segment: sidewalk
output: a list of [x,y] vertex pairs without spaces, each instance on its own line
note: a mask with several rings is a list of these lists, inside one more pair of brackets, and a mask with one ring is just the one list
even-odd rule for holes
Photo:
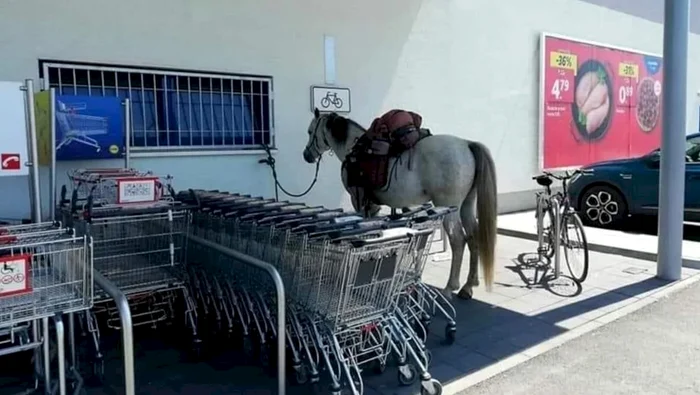
[[580,394],[635,394],[700,394],[700,376],[697,371],[700,366],[700,315],[697,310],[700,305],[700,284],[694,284],[688,288],[661,300],[604,327],[598,329],[476,386],[459,393],[465,395],[515,394],[542,395],[571,393]]
[[[534,241],[498,235],[496,282],[492,293],[485,292],[483,285],[477,288],[473,300],[465,301],[455,297],[453,302],[457,311],[457,327],[456,342],[451,345],[444,344],[444,322],[437,317],[433,319],[428,344],[433,356],[429,372],[444,384],[444,394],[453,394],[526,361],[620,316],[639,305],[656,300],[670,284],[654,278],[656,262],[594,252],[590,252],[590,274],[582,288],[565,278],[555,283],[531,284],[535,271],[524,267],[520,262],[537,248]],[[193,363],[186,361],[174,347],[168,344],[150,346],[139,336],[136,365],[139,394],[272,394],[276,379],[264,374],[254,362],[243,359],[240,354],[225,351],[201,363]],[[398,383],[396,366],[389,366],[382,375],[374,375],[369,371],[364,374],[365,395],[399,395],[419,393],[419,386],[401,387]],[[121,394],[121,357],[117,345],[110,347],[105,346],[108,356],[106,371],[115,373],[107,377],[109,388],[89,388],[88,393],[92,395]],[[446,284],[450,262],[442,259],[428,262],[424,275],[425,282],[441,289]],[[683,267],[683,284],[700,278],[700,271]],[[308,395],[310,387],[289,385],[287,395]],[[543,371],[529,376],[518,376],[517,380],[521,385],[539,375],[546,377],[554,371]],[[222,339],[208,339],[225,350],[230,342]],[[468,264],[466,257],[462,274],[462,283],[466,280]],[[443,259],[450,254],[440,254]],[[562,380],[562,385],[572,381]],[[163,332],[154,334],[162,337]]]

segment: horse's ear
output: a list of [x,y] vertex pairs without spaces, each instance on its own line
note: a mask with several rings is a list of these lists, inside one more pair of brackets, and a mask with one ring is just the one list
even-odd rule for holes
[[315,120],[316,118],[317,120],[320,116],[320,112],[318,108],[315,108],[314,113]]
[[330,132],[333,139],[339,142],[343,142],[347,139],[348,133],[349,124],[348,119],[335,113],[330,113],[327,118],[326,127]]

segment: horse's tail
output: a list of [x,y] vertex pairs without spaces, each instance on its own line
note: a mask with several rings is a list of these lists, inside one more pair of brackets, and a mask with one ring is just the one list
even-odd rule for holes
[[490,152],[488,148],[481,143],[472,141],[468,144],[475,158],[475,184],[477,195],[477,216],[478,220],[477,239],[477,246],[486,284],[486,288],[490,291],[494,280],[495,252],[495,248],[497,235],[497,184],[495,164]]

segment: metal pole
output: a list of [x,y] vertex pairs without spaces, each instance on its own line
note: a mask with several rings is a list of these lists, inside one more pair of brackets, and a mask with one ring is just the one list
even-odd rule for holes
[[685,153],[688,49],[689,29],[689,0],[665,0],[664,21],[663,79],[664,85],[663,93],[661,155],[660,162],[659,193],[658,238],[657,278],[674,281],[681,279],[685,173]]
[[284,284],[279,273],[275,267],[268,263],[200,237],[190,234],[187,238],[199,244],[218,251],[223,254],[233,258],[248,265],[254,266],[266,272],[270,277],[274,284],[276,292],[277,312],[277,353],[278,395],[285,395],[286,373],[286,313]]
[[[546,211],[541,210],[544,207],[543,202],[543,197],[540,195],[538,195],[536,205],[536,218],[538,242],[538,253],[542,253],[544,246],[544,241],[543,220],[544,215],[546,215]],[[553,232],[554,224],[551,224]]]
[[130,170],[130,148],[131,126],[131,108],[130,101],[128,98],[123,101],[124,111],[124,120],[125,142],[125,148],[124,146],[125,154],[125,168]]
[[32,79],[25,79],[25,85],[21,88],[25,93],[25,99],[27,122],[27,133],[30,159],[26,164],[30,169],[32,209],[32,221],[36,223],[41,221],[42,216],[41,207],[41,197],[39,185],[39,170],[35,112],[33,81]]
[[133,344],[133,334],[132,317],[128,300],[115,284],[105,278],[102,274],[93,269],[94,282],[102,288],[114,301],[118,309],[122,331],[122,342],[124,362],[124,367],[125,395],[135,395],[134,351]]
[[560,253],[561,231],[561,220],[562,220],[559,200],[555,198],[556,199],[551,199],[552,208],[554,215],[554,224],[552,224],[553,235],[549,237],[553,237],[554,259],[554,279],[558,279],[560,275],[561,271]]
[[56,219],[55,212],[57,204],[57,189],[56,176],[57,172],[56,165],[56,116],[55,112],[56,94],[55,88],[50,88],[49,93],[50,133],[51,150],[50,167],[50,188],[51,192],[50,201],[50,220],[55,221]]

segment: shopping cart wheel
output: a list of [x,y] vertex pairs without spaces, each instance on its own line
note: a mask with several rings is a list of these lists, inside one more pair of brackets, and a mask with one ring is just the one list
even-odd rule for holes
[[432,379],[421,382],[421,395],[441,395],[443,391],[442,385],[437,379]]
[[105,370],[104,361],[102,358],[98,358],[92,362],[92,371],[91,384],[96,385],[102,385],[105,380]]
[[249,335],[242,337],[242,343],[244,355],[247,357],[252,357],[254,353],[253,342]]
[[372,368],[373,372],[377,374],[383,374],[385,371],[387,366],[385,361],[375,360],[375,361]]
[[296,366],[292,369],[294,369],[294,380],[295,384],[299,385],[303,385],[307,383],[309,380],[308,370],[306,366],[306,365],[301,364],[303,365]]
[[401,386],[409,386],[414,384],[418,380],[418,376],[417,371],[415,366],[411,364],[405,364],[398,367],[398,380]]
[[265,368],[269,368],[270,366],[270,349],[269,343],[265,342],[267,343],[262,343],[260,344],[259,353],[259,361],[262,367]]
[[197,337],[196,337],[192,339],[191,350],[190,348],[191,357],[193,361],[199,361],[202,359],[203,351],[203,344],[202,340]]
[[456,333],[457,327],[456,329],[456,324],[450,323],[445,328],[445,338],[448,345],[454,344],[454,343],[456,339]]
[[331,395],[342,395],[342,389],[339,384],[340,383],[333,383],[330,385]]

